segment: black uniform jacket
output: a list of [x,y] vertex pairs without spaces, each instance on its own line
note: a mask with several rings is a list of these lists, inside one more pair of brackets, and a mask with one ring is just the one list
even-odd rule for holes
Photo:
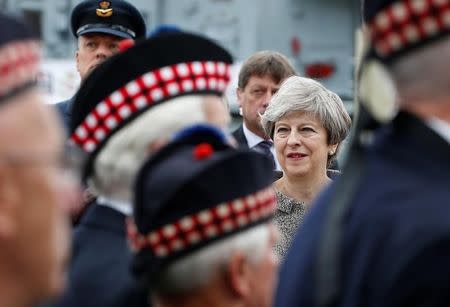
[[110,307],[147,306],[147,296],[143,288],[138,285],[131,274],[130,268],[131,254],[127,245],[125,225],[125,215],[111,208],[93,203],[82,218],[74,233],[73,254],[69,272],[68,289],[57,306],[66,307],[97,307],[101,306]]

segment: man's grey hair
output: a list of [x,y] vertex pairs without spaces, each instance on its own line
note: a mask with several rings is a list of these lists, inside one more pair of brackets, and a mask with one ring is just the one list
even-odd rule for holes
[[450,96],[450,64],[448,55],[450,54],[450,39],[446,38],[429,44],[428,45],[413,51],[395,60],[389,65],[389,69],[400,95],[400,104],[413,102],[412,99],[421,101],[438,97],[446,97]]
[[307,78],[296,76],[291,76],[284,81],[278,91],[272,98],[271,102],[263,115],[261,115],[261,123],[266,134],[273,139],[275,123],[284,117],[294,112],[301,111],[311,114],[317,118],[326,130],[328,144],[340,144],[346,137],[350,128],[351,120],[342,101],[338,95],[327,89],[317,81]]
[[267,250],[272,250],[269,245],[270,239],[270,228],[268,223],[264,223],[233,235],[230,237],[219,241],[201,249],[184,258],[173,263],[162,273],[160,278],[154,284],[155,286],[151,289],[152,295],[157,296],[179,295],[186,293],[210,282],[213,275],[221,270],[226,270],[227,266],[232,255],[236,252],[241,252],[251,264],[257,264],[262,260]]
[[135,176],[142,163],[153,153],[149,146],[153,141],[163,139],[169,139],[176,132],[186,127],[195,123],[206,122],[206,117],[203,108],[205,95],[189,95],[176,98],[153,107],[130,123],[111,137],[106,144],[95,160],[93,176],[89,179],[89,184],[95,193],[121,202],[131,203],[132,199],[132,187],[134,183]]

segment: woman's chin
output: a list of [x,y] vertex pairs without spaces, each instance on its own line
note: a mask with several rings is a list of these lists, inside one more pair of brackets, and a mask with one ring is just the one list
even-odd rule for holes
[[284,174],[288,177],[296,178],[300,177],[304,177],[308,175],[310,170],[303,167],[302,168],[296,167],[286,167],[284,170]]

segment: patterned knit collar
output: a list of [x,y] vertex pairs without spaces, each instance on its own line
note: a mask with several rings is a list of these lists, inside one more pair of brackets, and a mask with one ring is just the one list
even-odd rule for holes
[[275,189],[276,194],[278,202],[277,203],[277,209],[282,211],[286,213],[291,213],[294,207],[294,206],[298,206],[300,205],[305,211],[306,209],[306,205],[303,201],[299,202],[287,196],[281,192]]

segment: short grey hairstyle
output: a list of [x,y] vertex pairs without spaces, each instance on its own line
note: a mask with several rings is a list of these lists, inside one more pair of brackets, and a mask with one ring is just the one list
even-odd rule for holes
[[159,296],[178,295],[186,293],[208,283],[215,272],[225,269],[232,255],[237,251],[242,252],[248,261],[253,264],[257,264],[262,260],[267,249],[271,249],[268,245],[270,241],[270,230],[269,223],[264,223],[233,235],[231,237],[224,239],[200,249],[188,256],[169,265],[154,284],[155,285],[151,290],[151,294],[157,298]]
[[114,200],[129,203],[132,201],[132,188],[136,174],[144,160],[148,158],[152,153],[149,148],[149,144],[158,139],[164,138],[168,139],[176,132],[187,126],[197,123],[206,122],[206,116],[203,108],[205,95],[188,95],[175,98],[150,109],[130,123],[125,128],[120,130],[110,138],[95,160],[93,176],[88,180],[89,186],[93,189],[94,193],[99,194]]
[[346,137],[350,129],[351,124],[351,120],[342,101],[337,94],[327,89],[315,80],[298,76],[291,76],[284,81],[277,92],[273,97],[268,107],[263,115],[261,115],[261,123],[266,134],[273,139],[275,125],[279,120],[293,112],[302,111],[314,115],[320,122],[326,130],[328,144],[340,144]]

